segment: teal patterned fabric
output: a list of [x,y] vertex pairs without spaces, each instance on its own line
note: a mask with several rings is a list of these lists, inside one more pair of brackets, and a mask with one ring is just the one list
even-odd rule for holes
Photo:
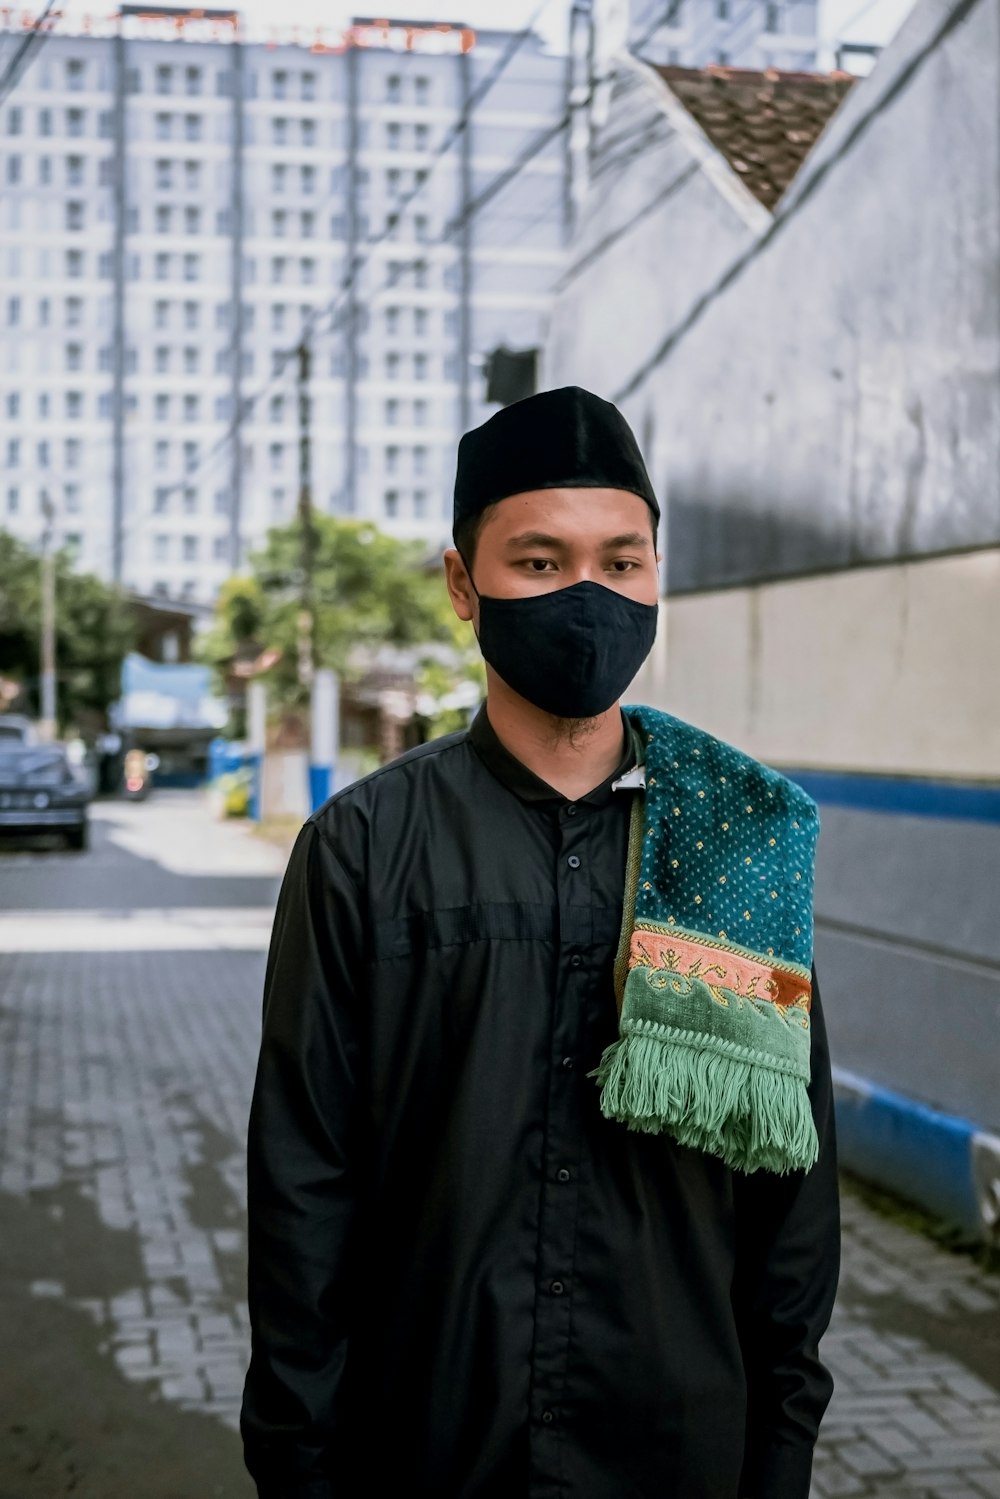
[[698,727],[651,707],[629,706],[624,709],[646,740],[646,830],[635,908],[636,919],[667,922],[670,915],[685,929],[737,944],[764,959],[774,956],[809,970],[812,961],[814,861],[819,829],[819,810],[813,798],[784,775]]
[[820,819],[817,804],[794,782],[739,749],[672,715],[640,704],[623,708],[641,745],[646,775],[645,795],[635,803],[616,987],[620,1008],[619,1038],[606,1052],[597,1071],[603,1113],[637,1130],[670,1133],[679,1143],[716,1154],[735,1169],[784,1172],[813,1165],[819,1147],[808,1097],[814,866]]

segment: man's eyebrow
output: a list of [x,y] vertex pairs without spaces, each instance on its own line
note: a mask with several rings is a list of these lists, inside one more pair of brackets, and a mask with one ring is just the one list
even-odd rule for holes
[[[524,549],[532,547],[547,548],[554,550],[566,550],[571,544],[564,539],[538,531],[527,531],[509,538],[505,544],[506,549],[511,550]],[[647,547],[651,545],[651,537],[642,532],[632,531],[609,538],[598,544],[602,550],[610,550],[630,546]]]
[[547,547],[551,549],[565,549],[568,543],[557,537],[538,531],[527,531],[518,534],[508,539],[504,546],[509,550],[531,547]]
[[631,531],[611,538],[601,543],[603,549],[612,549],[635,546],[648,547],[652,544],[652,537],[646,532]]

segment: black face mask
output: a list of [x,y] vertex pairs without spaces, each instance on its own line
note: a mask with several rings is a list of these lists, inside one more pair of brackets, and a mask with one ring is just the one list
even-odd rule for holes
[[479,644],[484,658],[511,689],[543,711],[562,717],[581,718],[596,716],[611,707],[630,684],[654,644],[659,614],[658,606],[639,603],[599,583],[587,581],[535,596],[504,599],[480,595]]

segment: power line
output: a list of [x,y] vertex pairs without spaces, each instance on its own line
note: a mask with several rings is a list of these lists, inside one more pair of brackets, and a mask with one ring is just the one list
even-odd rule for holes
[[21,73],[30,60],[32,52],[36,51],[44,42],[48,33],[43,30],[44,24],[55,5],[55,0],[47,0],[45,7],[37,19],[30,26],[0,78],[0,105],[17,85]]
[[811,199],[833,169],[848,157],[876,119],[902,94],[936,50],[979,4],[979,0],[959,0],[926,43],[912,57],[868,110],[857,119],[835,152],[824,160],[804,185],[787,210],[773,218],[767,228],[698,299],[681,320],[665,337],[654,352],[638,367],[611,399],[617,404],[629,398],[653,372],[663,363],[722,293],[753,263]]

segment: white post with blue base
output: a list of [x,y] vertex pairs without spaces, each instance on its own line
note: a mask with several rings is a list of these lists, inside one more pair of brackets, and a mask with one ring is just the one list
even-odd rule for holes
[[309,771],[310,808],[314,813],[336,790],[336,768],[339,751],[339,681],[335,671],[324,668],[315,670],[312,689],[311,734],[311,753]]
[[248,811],[252,821],[260,822],[262,814],[262,787],[263,763],[266,744],[266,722],[267,704],[266,687],[262,681],[253,680],[248,683],[246,705],[247,731],[247,762],[252,778]]

